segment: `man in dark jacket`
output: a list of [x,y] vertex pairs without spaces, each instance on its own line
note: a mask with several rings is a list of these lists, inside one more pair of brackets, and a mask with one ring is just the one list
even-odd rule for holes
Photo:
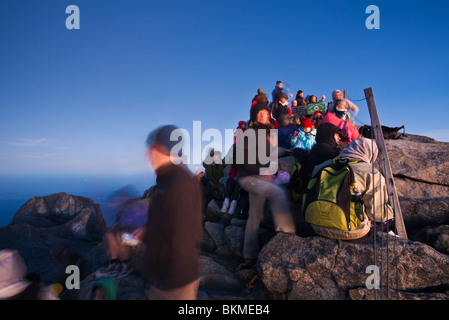
[[147,140],[148,151],[146,155],[157,176],[153,200],[148,212],[148,217],[143,236],[143,242],[145,246],[145,275],[152,286],[149,297],[155,300],[187,300],[196,299],[199,281],[199,240],[201,231],[202,197],[200,189],[189,170],[184,165],[174,165],[176,155],[170,155],[170,151],[179,142],[170,140],[171,132],[177,128],[170,125],[161,127],[151,132]]
[[[271,130],[270,115],[268,109],[261,108],[258,113],[254,125],[237,138],[236,144],[237,148],[237,163],[238,181],[242,189],[248,192],[249,196],[249,209],[248,218],[245,229],[243,252],[245,262],[240,265],[238,269],[249,269],[254,267],[260,249],[258,239],[259,230],[260,224],[264,216],[264,204],[266,199],[270,200],[271,211],[276,232],[295,233],[293,221],[286,194],[282,188],[272,182],[276,170],[271,166],[269,162],[277,160],[277,134],[272,134]],[[248,136],[247,140],[242,136]]]

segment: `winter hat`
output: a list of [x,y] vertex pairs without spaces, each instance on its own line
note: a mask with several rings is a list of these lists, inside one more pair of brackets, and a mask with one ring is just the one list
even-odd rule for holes
[[341,90],[336,89],[336,91],[335,89],[332,93],[332,97],[334,97],[334,96],[337,92],[342,93]]
[[246,121],[239,121],[238,126],[238,128],[242,128],[243,125],[247,126],[246,125]]
[[300,123],[301,128],[313,128],[313,125],[310,119],[309,118],[305,118],[301,123],[301,125]]
[[6,299],[14,296],[20,293],[27,287],[31,284],[31,283],[23,279],[26,275],[27,269],[26,265],[23,259],[18,252],[19,251],[6,249],[0,251],[0,300]]

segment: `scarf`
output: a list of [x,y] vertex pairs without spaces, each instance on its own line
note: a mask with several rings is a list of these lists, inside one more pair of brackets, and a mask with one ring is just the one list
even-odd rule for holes
[[378,154],[378,148],[376,142],[366,138],[359,138],[352,141],[340,152],[339,157],[344,158],[352,158],[359,159],[371,165],[374,163],[377,158]]

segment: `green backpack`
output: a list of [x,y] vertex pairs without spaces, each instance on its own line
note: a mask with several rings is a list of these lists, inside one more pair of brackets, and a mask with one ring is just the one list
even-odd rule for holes
[[352,159],[343,159],[335,158],[332,164],[324,167],[311,179],[303,196],[303,212],[305,212],[305,220],[313,225],[329,229],[334,229],[344,231],[352,231],[357,229],[367,217],[364,213],[363,200],[355,182],[354,174],[349,164],[358,162],[358,160]]

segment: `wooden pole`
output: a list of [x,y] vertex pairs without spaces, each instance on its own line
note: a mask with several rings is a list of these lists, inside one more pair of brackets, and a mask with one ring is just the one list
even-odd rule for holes
[[346,101],[348,98],[348,91],[346,90],[344,90],[344,97],[343,97]]
[[376,141],[379,150],[379,154],[378,158],[385,161],[385,172],[382,173],[386,181],[386,185],[390,203],[395,213],[395,223],[397,232],[399,237],[404,239],[408,238],[398,197],[393,177],[390,163],[384,140],[375,102],[372,88],[364,89],[366,99],[370,115],[372,132]]

